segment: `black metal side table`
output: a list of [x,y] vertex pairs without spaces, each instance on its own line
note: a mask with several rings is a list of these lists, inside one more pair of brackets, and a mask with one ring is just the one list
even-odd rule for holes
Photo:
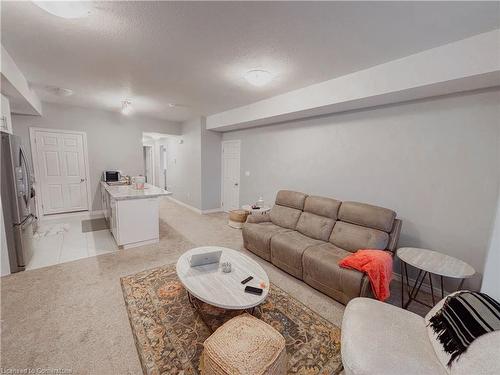
[[[410,303],[414,301],[431,308],[432,306],[416,298],[425,279],[428,276],[430,286],[433,306],[436,304],[433,284],[432,273],[440,278],[441,299],[444,298],[444,277],[457,279],[461,279],[458,289],[462,287],[464,280],[471,277],[475,274],[475,269],[465,262],[456,258],[434,251],[426,249],[407,247],[397,249],[397,254],[401,263],[401,276],[402,280],[401,303],[402,308],[407,309]],[[410,286],[408,274],[408,265],[409,265],[419,270],[413,286]],[[408,297],[408,301],[404,302],[405,288],[405,283]]]

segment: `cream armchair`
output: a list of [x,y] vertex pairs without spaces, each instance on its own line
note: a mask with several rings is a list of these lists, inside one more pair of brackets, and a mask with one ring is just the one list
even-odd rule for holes
[[432,329],[427,326],[428,321],[443,304],[443,299],[423,318],[418,315],[398,307],[367,298],[355,298],[349,302],[345,310],[342,325],[341,349],[345,375],[452,375],[495,375],[500,374],[499,350],[500,346],[500,330],[478,337],[451,367],[447,367],[448,357],[437,340]]

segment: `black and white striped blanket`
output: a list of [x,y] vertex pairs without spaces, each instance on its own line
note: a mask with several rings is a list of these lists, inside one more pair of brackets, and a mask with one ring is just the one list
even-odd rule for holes
[[429,320],[429,324],[437,335],[437,338],[447,353],[451,355],[448,366],[461,355],[476,338],[489,332],[500,330],[500,304],[492,298],[483,293],[476,292],[464,291],[451,296],[447,298],[442,308]]

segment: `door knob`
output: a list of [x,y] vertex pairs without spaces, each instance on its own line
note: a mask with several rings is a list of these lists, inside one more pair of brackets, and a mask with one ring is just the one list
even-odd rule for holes
[[81,183],[86,181],[85,180],[83,177],[80,181]]
[[239,186],[239,183],[234,183],[234,186]]

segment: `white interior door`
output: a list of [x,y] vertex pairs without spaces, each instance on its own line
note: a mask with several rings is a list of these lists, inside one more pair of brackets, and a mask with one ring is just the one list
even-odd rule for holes
[[84,148],[84,135],[80,133],[35,130],[36,154],[35,158],[38,165],[38,185],[41,192],[42,210],[44,214],[50,214],[88,210],[88,202],[86,156]]
[[240,175],[240,143],[239,139],[234,141],[222,141],[222,170],[223,174],[222,189],[222,206],[225,212],[239,208]]

